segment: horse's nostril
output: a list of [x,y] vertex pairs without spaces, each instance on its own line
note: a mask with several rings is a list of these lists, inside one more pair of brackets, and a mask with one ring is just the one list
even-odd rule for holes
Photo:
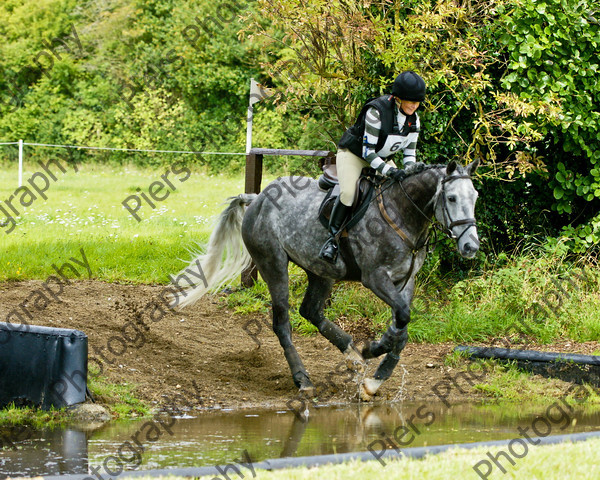
[[464,249],[466,253],[470,253],[474,251],[473,250],[470,243],[466,243],[464,247]]

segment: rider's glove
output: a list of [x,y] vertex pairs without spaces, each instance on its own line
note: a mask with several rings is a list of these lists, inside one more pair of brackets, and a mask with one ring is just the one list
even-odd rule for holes
[[387,172],[387,176],[398,182],[404,180],[406,177],[406,173],[404,170],[391,167]]

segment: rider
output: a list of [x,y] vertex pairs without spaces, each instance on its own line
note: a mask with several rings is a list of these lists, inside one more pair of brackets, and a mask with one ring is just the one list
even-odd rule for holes
[[[339,143],[336,161],[340,192],[332,210],[329,225],[330,235],[319,253],[319,257],[331,263],[336,263],[338,251],[337,235],[353,205],[357,182],[363,168],[369,165],[380,173],[398,181],[404,179],[404,172],[397,168],[391,157],[399,150],[403,151],[403,163],[405,167],[415,162],[416,148],[420,126],[419,118],[416,111],[425,96],[426,86],[424,81],[416,72],[406,71],[397,76],[392,87],[392,93],[368,101],[363,108],[356,123],[345,132]],[[364,118],[364,131],[356,131],[361,129]]]

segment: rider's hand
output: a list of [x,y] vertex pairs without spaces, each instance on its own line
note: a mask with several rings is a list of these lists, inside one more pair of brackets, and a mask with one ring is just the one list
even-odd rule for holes
[[409,162],[405,162],[404,165],[404,169],[407,174],[411,174],[414,172],[421,171],[422,167],[423,169],[424,163],[422,162],[417,162],[411,161]]
[[387,176],[398,182],[404,180],[406,177],[406,173],[404,170],[391,167],[387,172]]

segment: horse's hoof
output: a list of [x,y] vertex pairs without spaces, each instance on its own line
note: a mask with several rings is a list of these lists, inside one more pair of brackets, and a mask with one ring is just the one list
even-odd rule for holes
[[355,345],[350,344],[344,353],[346,357],[346,363],[348,370],[358,373],[364,373],[366,367],[366,363],[364,359],[358,350],[353,346]]
[[361,400],[368,401],[376,394],[379,388],[383,382],[383,380],[379,380],[372,378],[365,378],[363,382],[361,383],[360,388],[360,396]]
[[300,387],[299,391],[301,396],[303,396],[308,399],[312,399],[312,398],[316,397],[316,391],[315,387],[311,385],[311,386]]
[[372,399],[372,395],[369,394],[366,390],[363,384],[362,383],[359,387],[359,398],[361,401],[368,402]]

